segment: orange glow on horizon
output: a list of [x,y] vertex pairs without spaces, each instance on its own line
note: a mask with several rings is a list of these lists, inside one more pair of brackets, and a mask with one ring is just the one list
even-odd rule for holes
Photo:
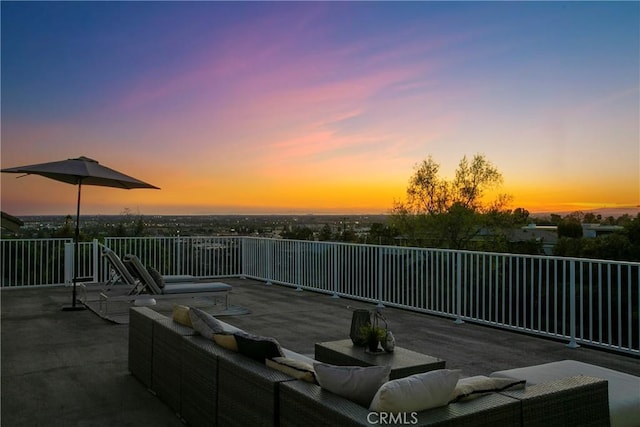
[[[123,190],[91,186],[83,186],[81,214],[118,214],[128,209],[147,215],[157,214],[284,213],[386,214],[392,210],[394,203],[405,199],[406,179],[387,180],[383,178],[371,179],[353,177],[348,181],[341,177],[323,180],[305,176],[300,177],[276,174],[270,177],[245,175],[196,181],[181,181],[175,178],[149,173],[145,180],[161,187],[161,190]],[[509,209],[521,207],[531,212],[561,212],[586,211],[604,208],[638,208],[638,199],[633,196],[637,190],[633,185],[619,186],[614,191],[605,185],[601,186],[563,187],[546,183],[537,183],[533,186],[505,186],[495,192],[513,195]],[[4,197],[11,202],[3,206],[3,210],[15,215],[60,214],[74,214],[77,190],[72,186],[40,177],[30,176],[22,178],[3,189]],[[3,175],[2,182],[16,177]],[[45,211],[41,206],[49,206]]]

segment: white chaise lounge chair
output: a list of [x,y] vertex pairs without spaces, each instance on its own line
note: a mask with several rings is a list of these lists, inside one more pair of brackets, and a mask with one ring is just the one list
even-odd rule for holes
[[[105,254],[115,267],[116,274],[122,276],[124,281],[133,280],[133,287],[127,286],[127,293],[123,294],[106,290],[100,293],[100,312],[106,316],[108,309],[108,302],[117,301],[144,302],[144,300],[172,298],[199,297],[213,297],[216,304],[219,299],[223,299],[225,309],[229,308],[229,292],[233,289],[230,285],[219,282],[210,282],[198,281],[194,276],[161,276],[153,277],[148,270],[136,256],[130,254],[126,255],[122,261],[115,256]],[[181,277],[193,279],[177,283],[173,281]],[[170,281],[165,282],[164,277],[168,277]]]
[[228,294],[232,288],[230,285],[219,282],[201,282],[195,281],[175,283],[171,282],[166,283],[159,277],[153,277],[148,270],[135,255],[128,254],[124,258],[124,264],[129,265],[131,269],[139,279],[143,288],[140,293],[146,292],[155,298],[165,296],[195,293],[202,294],[211,294],[217,296],[224,293],[225,299],[225,306],[228,306]]
[[[128,268],[117,254],[112,250],[106,247],[103,247],[102,254],[108,262],[113,273],[105,286],[107,287],[117,283],[122,283],[133,287],[130,293],[135,294],[139,293],[144,287],[139,285],[141,284],[136,272],[132,268]],[[166,283],[174,283],[193,282],[198,280],[195,276],[187,275],[163,275],[162,280]]]

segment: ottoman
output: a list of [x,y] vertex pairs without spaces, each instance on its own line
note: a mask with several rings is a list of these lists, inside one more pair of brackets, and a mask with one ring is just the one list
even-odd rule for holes
[[640,427],[640,377],[598,366],[572,360],[565,360],[539,365],[494,372],[490,376],[497,377],[503,377],[526,380],[527,386],[577,375],[584,375],[608,380],[609,412],[612,427]]

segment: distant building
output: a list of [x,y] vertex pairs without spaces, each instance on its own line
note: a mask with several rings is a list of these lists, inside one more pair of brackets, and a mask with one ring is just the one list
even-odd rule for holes
[[596,223],[594,224],[586,224],[582,224],[583,230],[583,237],[588,238],[593,238],[604,235],[611,234],[621,231],[625,228],[621,226],[611,225],[604,225]]
[[541,243],[543,252],[547,255],[552,255],[554,246],[557,244],[558,239],[557,226],[538,226],[535,224],[529,224],[513,231],[510,237],[511,242],[516,242],[535,241]]

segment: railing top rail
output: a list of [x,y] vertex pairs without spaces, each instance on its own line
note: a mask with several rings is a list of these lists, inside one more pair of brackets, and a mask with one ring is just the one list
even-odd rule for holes
[[15,242],[24,242],[45,241],[65,241],[72,242],[74,238],[41,238],[19,239],[13,239],[1,238],[0,241]]
[[640,262],[589,258],[568,257],[548,255],[539,255],[510,253],[464,250],[437,248],[430,248],[410,246],[398,246],[386,245],[368,244],[344,242],[285,239],[281,239],[265,237],[239,236],[237,237],[254,240],[300,242],[300,243],[329,245],[359,247],[367,247],[419,252],[426,251],[442,253],[490,256],[547,260],[558,260],[570,262],[584,262],[614,264],[625,265],[640,268]]

